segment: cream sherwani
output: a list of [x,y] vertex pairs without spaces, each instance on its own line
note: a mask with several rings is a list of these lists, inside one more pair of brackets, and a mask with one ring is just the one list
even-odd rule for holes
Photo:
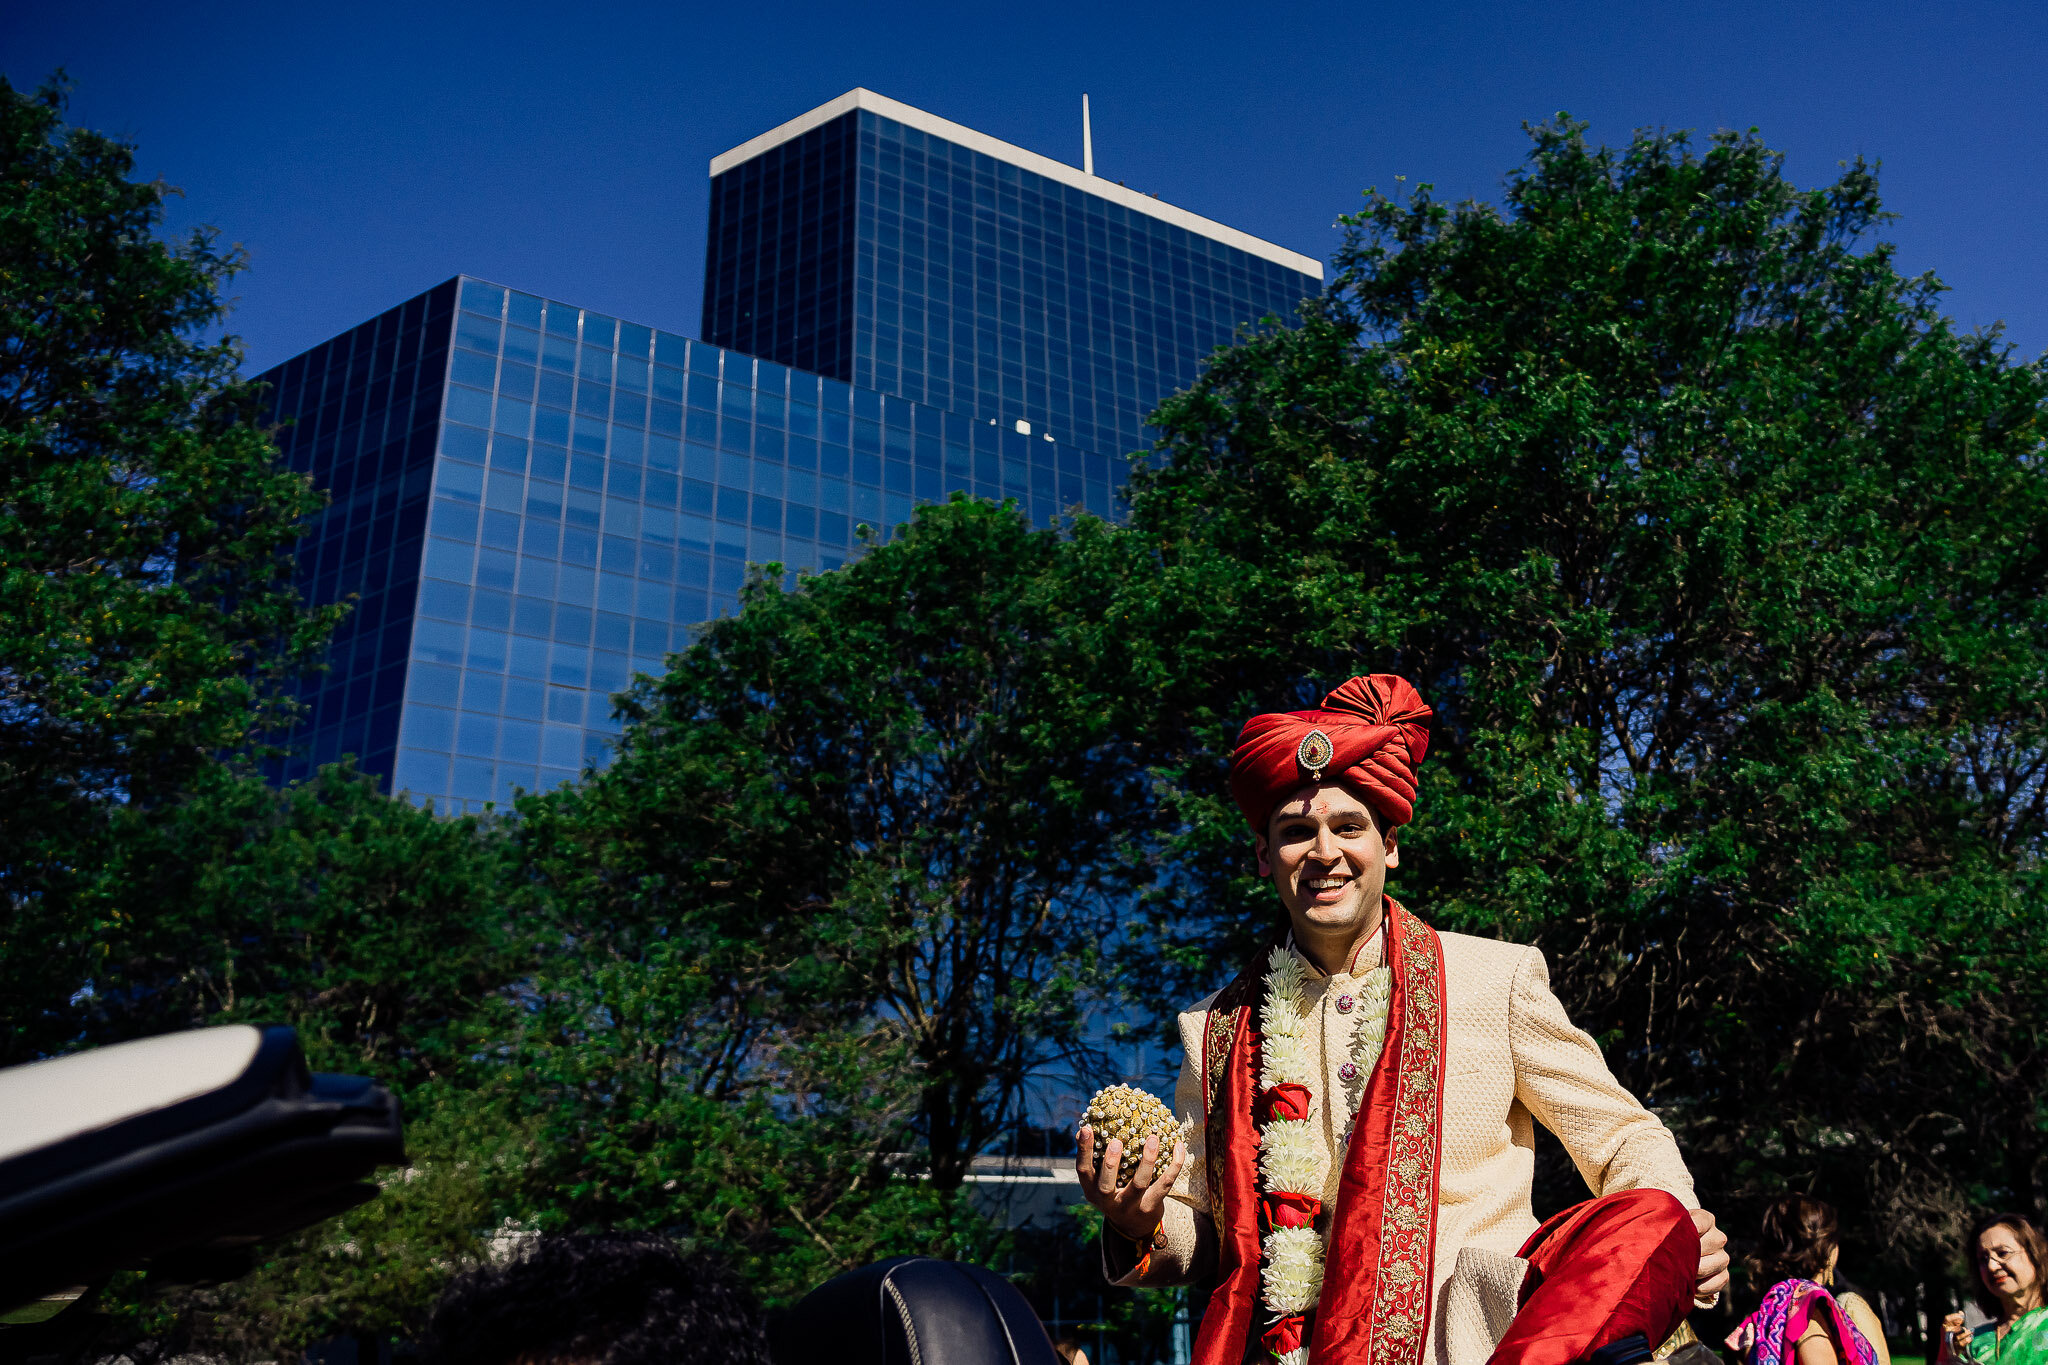
[[[1592,1037],[1573,1025],[1550,988],[1544,956],[1532,947],[1442,932],[1446,1010],[1442,1148],[1434,1272],[1434,1358],[1438,1365],[1478,1365],[1508,1326],[1525,1266],[1514,1254],[1539,1224],[1532,1210],[1533,1122],[1540,1122],[1558,1136],[1594,1195],[1646,1187],[1670,1192],[1689,1210],[1700,1207],[1670,1131],[1613,1077]],[[1185,1058],[1175,1094],[1175,1111],[1192,1129],[1191,1150],[1167,1202],[1161,1240],[1141,1278],[1121,1239],[1104,1239],[1105,1271],[1116,1284],[1158,1286],[1184,1283],[1213,1274],[1217,1246],[1205,1187],[1204,1106],[1198,1067],[1210,997],[1178,1016]],[[1346,1062],[1364,1010],[1358,1006],[1359,974],[1381,964],[1382,935],[1359,948],[1350,970],[1326,977],[1311,965],[1306,997],[1313,1019],[1311,1042],[1321,1079],[1316,1093],[1324,1235],[1338,1194],[1342,1135],[1349,1117],[1326,1101],[1345,1092],[1337,1070]]]

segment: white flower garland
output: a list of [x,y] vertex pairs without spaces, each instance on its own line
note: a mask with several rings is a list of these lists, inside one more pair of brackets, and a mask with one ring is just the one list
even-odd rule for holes
[[[1319,1199],[1318,1158],[1314,1128],[1318,1115],[1314,1099],[1315,1061],[1309,1038],[1305,964],[1299,953],[1277,946],[1270,955],[1261,1011],[1262,1051],[1261,1090],[1288,1083],[1306,1088],[1312,1099],[1305,1119],[1269,1118],[1262,1126],[1258,1162],[1263,1193],[1290,1193]],[[1325,1252],[1323,1240],[1312,1225],[1292,1228],[1273,1227],[1263,1237],[1262,1300],[1275,1321],[1309,1312],[1320,1296]],[[1384,1046],[1392,983],[1390,970],[1383,965],[1361,976],[1357,1000],[1363,1012],[1352,1041],[1353,1076],[1343,1084],[1347,1120],[1354,1123],[1364,1088]],[[1307,1365],[1307,1345],[1276,1356],[1277,1365]]]

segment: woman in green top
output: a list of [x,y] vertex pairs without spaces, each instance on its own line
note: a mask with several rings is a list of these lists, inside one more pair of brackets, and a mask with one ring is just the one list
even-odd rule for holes
[[2048,1243],[2028,1218],[2015,1214],[1994,1214],[1980,1219],[1974,1227],[1971,1244],[1978,1277],[1977,1302],[1991,1320],[1971,1333],[1964,1330],[1962,1313],[1950,1313],[1945,1320],[1940,1360],[1947,1365],[1976,1362],[1986,1365],[2048,1365],[2048,1306],[2044,1306],[2043,1266],[2048,1263]]

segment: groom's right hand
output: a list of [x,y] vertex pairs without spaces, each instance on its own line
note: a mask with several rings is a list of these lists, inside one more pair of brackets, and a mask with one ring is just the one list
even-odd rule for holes
[[1079,1128],[1076,1170],[1086,1199],[1102,1212],[1108,1224],[1128,1240],[1142,1247],[1148,1245],[1162,1222],[1165,1200],[1181,1170],[1187,1156],[1185,1144],[1178,1141],[1164,1170],[1158,1168],[1159,1140],[1155,1135],[1146,1137],[1139,1164],[1129,1182],[1120,1188],[1115,1184],[1124,1151],[1120,1140],[1110,1139],[1098,1164],[1095,1159],[1095,1133],[1090,1125]]

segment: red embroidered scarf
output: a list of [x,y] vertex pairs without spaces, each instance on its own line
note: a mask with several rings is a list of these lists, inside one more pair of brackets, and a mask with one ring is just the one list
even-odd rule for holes
[[[1443,959],[1437,933],[1389,898],[1385,901],[1387,951],[1393,979],[1385,1047],[1365,1090],[1352,1141],[1344,1154],[1321,1294],[1312,1318],[1311,1365],[1419,1365],[1427,1353],[1438,1189],[1444,1046]],[[1193,1354],[1195,1365],[1242,1365],[1251,1339],[1266,1328],[1259,1275],[1262,1251],[1256,1159],[1259,1057],[1256,1024],[1264,973],[1264,954],[1211,1005],[1202,1060],[1206,1112],[1207,1186],[1220,1249],[1219,1282],[1208,1304]]]

